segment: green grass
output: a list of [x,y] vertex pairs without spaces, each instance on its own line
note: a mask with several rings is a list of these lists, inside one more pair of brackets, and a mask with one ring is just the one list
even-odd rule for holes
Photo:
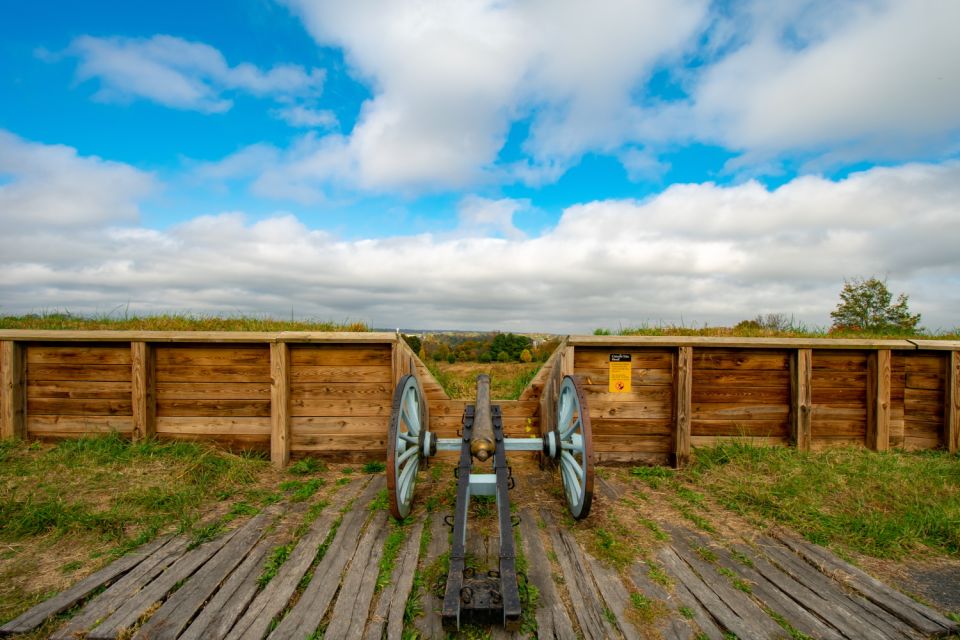
[[289,474],[298,475],[305,475],[326,472],[327,468],[326,464],[316,458],[308,457],[304,457],[289,466],[287,470]]
[[311,478],[313,479],[303,481],[297,480],[293,480],[282,482],[279,486],[281,490],[290,492],[290,496],[291,502],[303,502],[310,498],[325,484],[325,480],[321,478]]
[[942,331],[907,330],[882,332],[843,330],[834,330],[818,327],[808,327],[802,324],[796,324],[785,330],[778,330],[754,326],[749,322],[739,326],[732,327],[714,326],[691,326],[660,324],[643,324],[639,326],[623,328],[612,332],[608,329],[596,329],[594,335],[655,336],[738,337],[744,338],[759,337],[784,338],[841,338],[864,339],[942,339],[953,340],[960,339],[960,328]]
[[731,510],[792,527],[814,543],[836,545],[875,557],[899,559],[924,549],[940,554],[960,556],[960,457],[940,451],[906,452],[897,451],[880,453],[855,448],[833,449],[817,453],[799,452],[792,448],[755,447],[745,443],[735,442],[697,450],[695,463],[684,477]]
[[124,330],[139,331],[154,330],[177,331],[247,331],[266,332],[289,331],[369,331],[367,325],[361,322],[338,322],[310,320],[280,320],[264,316],[239,315],[227,316],[187,314],[164,314],[143,316],[129,315],[125,309],[118,309],[114,312],[100,315],[80,315],[67,312],[46,312],[21,316],[0,316],[0,329],[49,330]]
[[258,585],[261,589],[267,585],[277,574],[280,568],[287,560],[293,549],[293,544],[286,544],[275,547],[266,562],[263,570],[258,578]]
[[516,400],[536,375],[543,363],[480,363],[464,362],[450,363],[429,361],[426,364],[431,373],[451,399],[476,399],[476,377],[480,374],[488,374],[491,379],[491,398],[495,400]]

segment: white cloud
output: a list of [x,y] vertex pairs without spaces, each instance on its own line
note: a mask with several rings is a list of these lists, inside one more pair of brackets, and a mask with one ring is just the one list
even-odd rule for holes
[[7,234],[19,225],[43,225],[53,227],[71,227],[120,221],[136,221],[138,214],[138,202],[158,187],[152,175],[121,163],[102,160],[96,157],[79,157],[75,149],[61,145],[47,145],[26,141],[4,130],[0,130],[0,219]]
[[228,111],[233,102],[223,95],[227,92],[238,91],[285,102],[319,95],[325,76],[323,69],[305,69],[299,65],[279,64],[266,71],[248,63],[230,66],[220,51],[208,45],[167,35],[156,35],[150,39],[82,36],[72,42],[66,52],[80,59],[76,75],[81,81],[97,79],[101,85],[95,98],[111,102],[127,102],[137,98],[150,100],[174,108],[212,113]]
[[[656,321],[732,323],[762,312],[784,312],[811,323],[826,324],[844,276],[888,275],[892,289],[906,291],[928,327],[954,327],[960,314],[960,268],[955,245],[960,233],[960,161],[873,169],[837,182],[815,177],[798,178],[773,191],[753,182],[737,186],[675,185],[647,201],[604,200],[568,207],[555,227],[531,238],[516,234],[512,216],[529,205],[523,201],[465,198],[460,206],[461,229],[448,236],[425,235],[347,241],[310,227],[289,213],[251,222],[240,212],[196,217],[167,231],[146,229],[122,218],[90,216],[100,224],[66,230],[33,217],[11,218],[3,205],[5,233],[0,236],[0,297],[3,313],[59,308],[101,312],[129,302],[132,311],[258,312],[368,321],[377,326],[450,327],[572,331]],[[27,162],[41,146],[14,140],[3,166]],[[52,203],[75,197],[68,181],[52,180],[45,196]],[[100,168],[101,160],[77,157],[72,149],[55,147],[74,162]],[[118,175],[139,185],[142,178],[128,168]],[[57,154],[36,161],[58,166]],[[116,211],[113,200],[95,208]],[[21,184],[16,177],[2,188]],[[143,197],[135,188],[127,197]]]
[[300,105],[287,106],[274,110],[273,114],[286,122],[292,126],[308,128],[321,128],[326,129],[334,127],[339,123],[336,116],[331,110],[321,110]]

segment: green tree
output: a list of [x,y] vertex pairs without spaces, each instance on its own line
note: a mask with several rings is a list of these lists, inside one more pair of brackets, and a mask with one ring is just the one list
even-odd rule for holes
[[415,353],[419,353],[421,346],[421,341],[418,336],[410,335],[402,335],[403,338]]
[[520,354],[520,360],[525,363],[528,363],[532,361],[532,355],[529,349],[524,349]]
[[500,351],[496,359],[500,362],[510,362],[512,359],[509,354],[505,351]]
[[908,305],[908,297],[901,292],[893,302],[893,295],[887,287],[886,281],[872,277],[866,280],[859,278],[845,281],[836,310],[830,313],[833,323],[833,329],[878,332],[915,332],[921,317],[920,314],[911,314]]

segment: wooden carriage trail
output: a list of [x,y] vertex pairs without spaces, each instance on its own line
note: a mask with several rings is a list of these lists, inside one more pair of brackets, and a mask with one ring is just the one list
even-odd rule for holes
[[[440,561],[451,546],[442,513],[428,513],[407,525],[407,537],[398,550],[388,582],[377,589],[381,558],[391,526],[384,510],[370,508],[384,487],[383,477],[356,480],[338,490],[328,505],[295,542],[285,562],[268,582],[261,584],[264,566],[283,533],[301,522],[304,505],[274,505],[219,538],[192,548],[185,537],[164,537],[147,544],[0,627],[2,636],[34,632],[55,615],[66,619],[50,638],[255,639],[351,638],[360,640],[401,639],[405,625],[426,638],[445,637],[440,622],[440,599],[425,584],[420,614],[411,622],[403,620],[418,574]],[[889,587],[823,549],[784,532],[738,544],[722,544],[698,532],[661,522],[671,539],[645,560],[618,572],[588,554],[569,529],[559,525],[547,509],[521,508],[519,534],[528,569],[527,579],[539,594],[535,611],[536,637],[563,640],[613,638],[711,639],[789,638],[791,629],[816,639],[919,639],[959,632],[957,624]],[[480,569],[494,566],[499,553],[496,537],[471,535],[468,551]],[[532,618],[523,633],[509,634],[494,627],[492,638],[525,637],[532,629]],[[601,481],[601,489],[607,500],[616,500],[616,489]]]

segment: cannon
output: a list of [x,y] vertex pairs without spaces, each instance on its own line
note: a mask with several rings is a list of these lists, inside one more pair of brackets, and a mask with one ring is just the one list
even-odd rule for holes
[[[404,519],[410,514],[419,464],[441,451],[460,452],[455,474],[457,485],[455,512],[448,522],[453,528],[452,545],[442,609],[443,626],[455,632],[463,619],[501,621],[507,632],[520,629],[521,607],[510,509],[509,490],[515,483],[506,455],[508,451],[540,452],[559,467],[567,507],[574,518],[581,519],[589,515],[593,492],[593,459],[591,425],[585,396],[579,382],[572,376],[562,377],[556,401],[556,423],[542,437],[508,438],[504,435],[501,407],[490,401],[490,378],[486,375],[477,376],[476,404],[467,405],[463,414],[461,435],[457,438],[438,438],[430,431],[428,405],[416,376],[406,375],[399,380],[393,402],[387,445],[386,471],[390,512],[396,519]],[[472,496],[494,496],[500,533],[499,568],[482,574],[466,566],[465,552],[468,529],[468,506]],[[474,469],[475,463],[489,466],[483,470]]]

